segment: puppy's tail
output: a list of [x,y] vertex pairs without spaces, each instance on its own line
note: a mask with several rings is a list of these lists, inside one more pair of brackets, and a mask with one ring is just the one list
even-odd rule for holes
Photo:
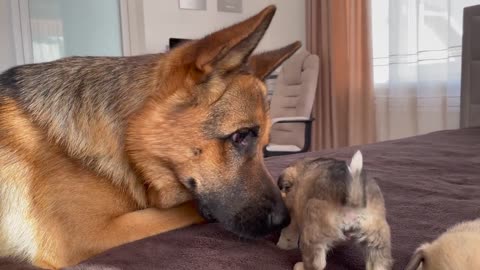
[[353,207],[364,207],[366,204],[366,199],[365,184],[366,176],[363,170],[363,157],[361,152],[357,151],[353,156],[349,166],[348,167],[351,178],[350,184],[349,184],[348,188],[347,201],[347,205]]

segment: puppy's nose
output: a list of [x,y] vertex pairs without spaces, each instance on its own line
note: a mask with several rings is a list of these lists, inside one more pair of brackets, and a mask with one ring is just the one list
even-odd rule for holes
[[290,216],[288,210],[285,205],[283,203],[276,205],[276,206],[273,211],[269,214],[269,226],[273,229],[280,229],[286,227],[290,222]]

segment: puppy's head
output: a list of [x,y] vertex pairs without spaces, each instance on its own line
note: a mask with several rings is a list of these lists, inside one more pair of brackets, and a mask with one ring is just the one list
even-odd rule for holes
[[285,169],[277,180],[277,184],[285,200],[288,207],[293,207],[293,203],[299,203],[299,200],[294,200],[295,196],[303,198],[302,202],[305,202],[313,196],[321,196],[328,197],[333,196],[336,198],[339,194],[346,190],[344,178],[348,178],[349,174],[348,167],[345,162],[333,159],[319,158],[306,158],[297,161]]
[[[359,150],[352,158],[350,165],[341,160],[325,158],[306,158],[297,161],[285,169],[279,178],[277,184],[280,190],[288,208],[293,212],[295,208],[302,209],[304,204],[313,197],[341,205],[349,205],[354,207],[365,204],[365,185],[366,177],[363,168],[363,159]],[[296,206],[294,204],[301,204]]]
[[264,165],[262,148],[268,143],[270,128],[266,87],[262,80],[300,47],[299,42],[271,52],[250,56],[264,34],[273,16],[275,8],[270,6],[255,16],[235,25],[207,36],[202,39],[186,43],[166,54],[158,65],[155,76],[157,91],[139,114],[131,121],[127,141],[130,155],[135,166],[149,183],[162,181],[167,177],[180,182],[198,201],[201,213],[208,219],[219,221],[228,229],[243,236],[260,236],[289,223],[289,216],[279,192]]
[[[298,160],[286,168],[279,177],[277,181],[278,188],[280,189],[282,196],[291,215],[291,225],[283,230],[276,245],[280,248],[288,250],[298,248],[299,236],[299,226],[303,226],[303,214],[305,213],[306,205],[310,198],[315,196],[315,183],[318,179],[326,176],[327,171],[323,166],[319,166],[320,159],[304,158],[304,159]],[[323,162],[328,160],[322,159]]]

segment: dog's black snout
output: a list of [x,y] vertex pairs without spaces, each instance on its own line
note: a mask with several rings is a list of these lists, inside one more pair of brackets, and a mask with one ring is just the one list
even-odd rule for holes
[[274,209],[269,215],[269,226],[273,229],[280,229],[286,227],[290,222],[291,221],[289,213],[286,207],[282,202],[281,204],[277,205]]

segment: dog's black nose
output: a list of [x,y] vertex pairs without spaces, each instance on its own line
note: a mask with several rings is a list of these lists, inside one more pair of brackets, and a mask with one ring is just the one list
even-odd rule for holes
[[280,229],[286,227],[290,222],[290,216],[288,211],[284,204],[283,203],[274,208],[274,209],[269,215],[269,226],[273,229]]

